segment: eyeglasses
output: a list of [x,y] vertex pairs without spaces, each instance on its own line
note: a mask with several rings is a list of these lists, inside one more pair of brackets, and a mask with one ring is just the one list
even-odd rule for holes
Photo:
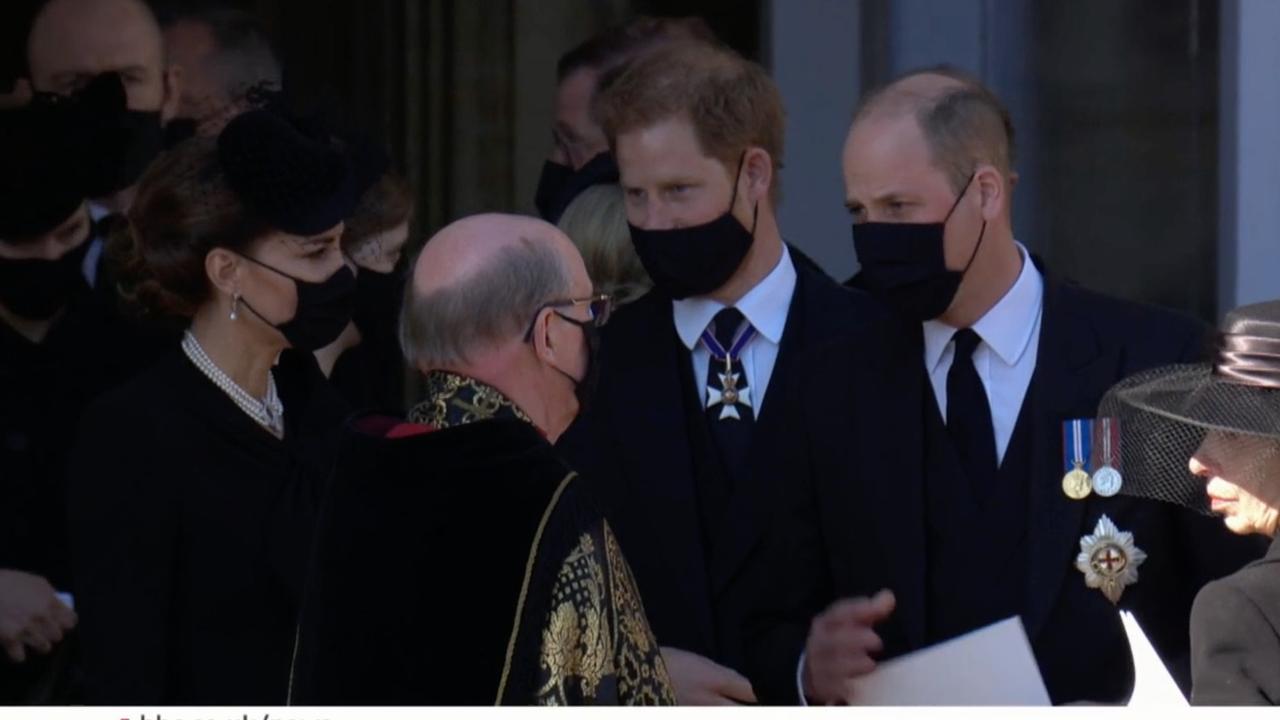
[[586,298],[576,299],[567,299],[551,301],[542,305],[535,314],[525,335],[525,341],[531,341],[538,314],[549,308],[573,307],[581,305],[587,305],[590,318],[585,321],[556,312],[561,318],[584,327],[601,328],[607,323],[612,313],[614,303],[612,295],[607,294],[598,294]]

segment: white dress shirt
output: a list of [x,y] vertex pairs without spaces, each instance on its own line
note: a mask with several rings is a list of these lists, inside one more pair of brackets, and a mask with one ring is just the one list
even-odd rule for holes
[[[1023,268],[1013,286],[972,328],[983,340],[973,352],[972,361],[989,400],[998,460],[1003,461],[1036,365],[1043,301],[1043,279],[1025,249],[1019,244]],[[952,338],[958,330],[935,319],[923,323],[924,343],[924,361],[944,423],[947,416],[947,379],[955,354]]]
[[[754,403],[752,409],[755,417],[759,418],[777,357],[787,318],[796,287],[797,275],[787,247],[783,244],[781,258],[773,270],[734,305],[756,330],[756,334],[743,348],[740,357]],[[700,402],[706,407],[707,395],[707,377],[711,354],[700,338],[717,313],[727,306],[704,296],[673,301],[674,320],[678,335],[685,347],[691,350],[694,378]]]

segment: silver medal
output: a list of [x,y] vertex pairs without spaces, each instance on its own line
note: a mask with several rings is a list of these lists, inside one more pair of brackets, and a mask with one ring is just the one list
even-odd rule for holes
[[1094,492],[1103,497],[1112,497],[1119,493],[1123,485],[1123,479],[1121,474],[1114,466],[1113,450],[1112,445],[1111,418],[1103,418],[1101,422],[1102,446],[1102,466],[1092,475],[1092,487]]

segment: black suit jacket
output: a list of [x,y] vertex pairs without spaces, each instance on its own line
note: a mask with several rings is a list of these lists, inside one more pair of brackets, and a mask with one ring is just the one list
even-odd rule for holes
[[[1204,582],[1235,570],[1261,551],[1257,544],[1224,537],[1213,520],[1172,506],[1121,497],[1071,500],[1063,494],[1062,422],[1095,416],[1100,398],[1115,381],[1153,366],[1196,359],[1207,338],[1201,326],[1173,313],[1114,299],[1047,278],[1037,361],[1019,422],[1031,424],[1034,473],[1028,480],[1026,588],[1018,604],[1053,702],[1120,701],[1131,691],[1133,667],[1117,611],[1099,591],[1087,588],[1074,563],[1082,539],[1105,513],[1149,555],[1137,583],[1126,590],[1120,605],[1132,609],[1184,688],[1189,685],[1187,627],[1191,599]],[[787,516],[769,541],[768,590],[750,617],[748,672],[762,701],[797,702],[796,670],[812,618],[836,599],[892,588],[898,601],[894,615],[879,628],[888,657],[921,648],[926,642],[927,597],[922,402],[933,398],[922,365],[922,337],[919,323],[904,323],[875,350],[839,342],[804,360],[792,398],[824,393],[846,413],[818,416],[808,407],[791,405],[786,425],[797,436],[785,445],[794,450]]]
[[1280,705],[1280,538],[1272,543],[1266,556],[1230,576],[1206,585],[1197,596],[1192,610],[1191,637],[1193,690],[1192,703],[1199,705]]
[[[782,465],[783,412],[787,383],[801,354],[834,337],[847,337],[857,345],[888,317],[866,294],[841,288],[792,248],[797,283],[766,398],[752,436],[752,477],[731,496],[725,518],[712,539],[713,552],[707,555],[698,513],[691,433],[706,431],[690,424],[685,394],[692,383],[692,359],[676,333],[671,299],[655,291],[619,311],[604,332],[601,357],[602,373],[594,409],[581,418],[560,445],[572,463],[597,484],[611,522],[632,566],[653,629],[660,644],[694,652],[739,669],[743,659],[742,622],[762,577],[742,571],[757,561],[760,542],[775,516],[780,487],[792,478]],[[843,414],[819,395],[815,413]]]

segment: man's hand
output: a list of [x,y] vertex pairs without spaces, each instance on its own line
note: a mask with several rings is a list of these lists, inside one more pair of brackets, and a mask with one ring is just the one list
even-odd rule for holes
[[678,705],[732,705],[757,702],[750,682],[738,673],[697,654],[675,648],[663,647],[661,653],[675,690]]
[[895,605],[895,599],[891,591],[883,590],[871,598],[844,599],[837,602],[813,620],[805,651],[805,665],[802,672],[802,682],[805,695],[811,702],[826,704],[844,703],[847,696],[847,684],[850,679],[870,673],[877,666],[871,656],[883,649],[883,643],[871,627],[890,617]]
[[77,622],[77,615],[57,597],[54,589],[44,578],[19,571],[0,569],[0,646],[14,663],[25,662],[27,647],[46,655]]

